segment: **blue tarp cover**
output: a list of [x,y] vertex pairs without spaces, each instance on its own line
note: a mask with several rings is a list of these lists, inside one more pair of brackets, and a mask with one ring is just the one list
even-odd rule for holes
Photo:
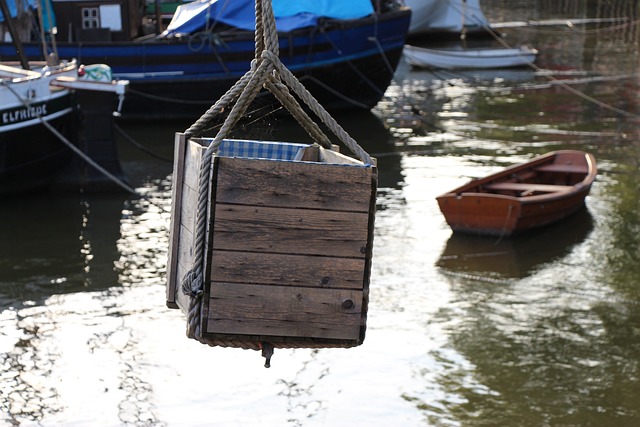
[[[53,8],[50,0],[47,0],[46,5],[43,9],[43,19],[44,27],[45,31],[49,32],[51,28],[56,26],[55,19],[53,12]],[[12,18],[16,18],[18,16],[18,12],[15,0],[6,0],[7,6],[9,10],[9,13]],[[36,10],[37,8],[37,0],[28,0],[20,2],[20,6],[24,8],[23,12],[29,10],[27,9]],[[0,22],[4,22],[4,16],[0,10]]]
[[[255,0],[199,0],[194,2],[179,6],[171,22],[161,37],[165,37],[177,34],[190,34],[204,29],[218,22],[242,29],[254,31],[255,27]],[[356,19],[373,14],[373,7],[370,0],[272,0],[277,30],[285,32],[310,26],[315,26],[319,17],[326,17],[340,19]]]
[[[7,6],[8,7],[10,16],[14,18],[17,17],[17,9],[15,0],[6,0]],[[36,0],[29,0],[25,2],[21,2],[21,6],[23,6],[25,12],[29,8],[36,10]],[[4,16],[0,10],[0,22],[4,22]]]

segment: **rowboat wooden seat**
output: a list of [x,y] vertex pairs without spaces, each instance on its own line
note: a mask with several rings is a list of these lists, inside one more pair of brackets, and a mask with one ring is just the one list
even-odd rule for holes
[[503,182],[496,183],[492,183],[483,185],[483,188],[493,191],[515,191],[520,192],[523,194],[532,194],[538,192],[544,192],[546,193],[568,191],[573,190],[575,186],[541,184],[527,183]]
[[536,171],[543,172],[569,173],[584,174],[588,174],[588,169],[585,165],[563,164],[550,164],[541,166],[535,168]]

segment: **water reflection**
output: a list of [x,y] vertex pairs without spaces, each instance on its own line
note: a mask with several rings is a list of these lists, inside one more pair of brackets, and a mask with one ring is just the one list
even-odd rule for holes
[[300,368],[290,379],[281,379],[277,380],[277,384],[282,390],[277,393],[287,399],[287,417],[291,426],[304,426],[306,420],[316,417],[325,409],[325,403],[316,390],[322,387],[322,380],[331,372],[328,366],[317,366],[323,364],[318,358],[318,350],[312,350],[308,352],[308,358],[301,363]]
[[598,278],[613,288],[625,298],[634,301],[640,300],[640,290],[637,285],[637,278],[640,273],[640,243],[638,239],[640,232],[640,203],[638,199],[637,183],[640,178],[639,166],[640,152],[640,139],[635,144],[627,146],[625,151],[617,155],[627,157],[616,165],[615,169],[608,179],[610,209],[607,213],[607,220],[603,222],[600,238],[600,247],[594,247],[594,256],[603,267],[602,271],[607,273]]
[[0,382],[0,406],[3,414],[7,414],[9,422],[13,425],[20,425],[20,418],[34,420],[43,419],[44,415],[59,412],[64,408],[58,401],[58,395],[56,389],[48,387],[44,379],[51,373],[58,355],[54,349],[43,346],[43,336],[51,333],[52,326],[47,322],[34,322],[33,316],[37,314],[37,308],[25,308],[19,312],[9,311],[4,306],[0,316],[0,328],[3,332],[0,341],[0,368],[3,372]]
[[457,233],[452,233],[436,265],[441,268],[444,274],[461,274],[466,277],[474,276],[479,280],[493,280],[503,278],[523,278],[528,276],[537,269],[547,263],[558,260],[570,251],[574,245],[581,243],[588,235],[593,228],[593,220],[591,215],[585,207],[565,220],[534,232],[511,238],[501,239]]
[[[119,220],[125,195],[90,197],[51,195],[11,199],[0,210],[0,221],[2,228],[0,239],[0,269],[3,273],[0,282],[0,298],[34,301],[39,304],[51,294],[104,289],[117,284],[117,276],[114,271],[113,264],[118,256],[115,243],[120,234]],[[55,243],[54,252],[48,242]]]
[[[270,370],[264,370],[259,353],[207,347],[184,337],[184,315],[163,305],[172,163],[155,160],[124,141],[119,148],[126,177],[146,198],[45,195],[0,205],[0,425],[144,425],[235,426],[253,423],[269,426],[388,426],[570,425],[629,426],[640,423],[640,362],[639,211],[638,199],[640,131],[637,120],[571,95],[540,72],[435,74],[403,68],[375,113],[336,115],[336,119],[378,162],[380,177],[367,338],[361,348],[278,351]],[[499,242],[451,235],[433,197],[461,182],[544,152],[563,147],[584,149],[595,153],[600,171],[583,213],[537,233]],[[590,26],[532,28],[504,32],[507,42],[525,41],[542,50],[541,67],[593,97],[636,115],[640,112],[640,79],[637,74],[637,25],[610,32],[604,23]],[[510,19],[586,17],[625,13],[632,1],[522,1],[486,0],[485,12]],[[189,123],[127,124],[125,131],[166,158],[173,154],[173,133],[193,124]],[[235,136],[298,141],[307,136],[294,121],[273,115],[239,129]],[[628,17],[637,19],[637,4]]]
[[[538,233],[508,241],[447,234],[434,262],[449,287],[449,298],[433,316],[424,316],[424,334],[447,337],[437,348],[429,350],[414,367],[414,382],[406,387],[402,397],[422,413],[429,425],[635,425],[640,418],[640,412],[630,398],[639,394],[640,319],[637,311],[640,301],[637,279],[639,271],[637,179],[639,90],[638,59],[638,5],[633,2],[534,2],[494,1],[482,3],[488,12],[494,5],[506,20],[556,17],[554,13],[572,17],[601,18],[623,15],[630,20],[616,32],[618,23],[569,28],[549,27],[507,31],[504,39],[512,45],[528,42],[542,51],[537,65],[545,70],[519,80],[474,80],[469,76],[406,71],[389,91],[392,100],[378,105],[383,114],[389,115],[391,130],[403,152],[430,155],[430,167],[436,167],[435,155],[449,160],[450,167],[437,169],[441,176],[424,185],[443,185],[452,180],[485,176],[491,166],[509,164],[556,148],[575,147],[594,152],[602,169],[586,212]],[[440,282],[425,273],[422,285],[430,289],[423,301],[441,297]],[[405,168],[405,181],[412,183],[416,172]],[[588,95],[581,98],[562,84]],[[409,202],[408,211],[417,208]]]

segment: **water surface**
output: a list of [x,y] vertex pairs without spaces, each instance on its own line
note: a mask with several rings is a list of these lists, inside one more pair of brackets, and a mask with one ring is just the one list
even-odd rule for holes
[[[164,307],[172,164],[146,155],[122,139],[119,148],[128,180],[146,199],[122,195],[48,194],[1,201],[0,211],[0,425],[45,426],[247,426],[507,426],[631,426],[640,424],[640,208],[637,195],[640,176],[640,81],[638,55],[638,7],[631,2],[507,1],[483,1],[486,15],[492,22],[565,18],[624,18],[620,22],[504,29],[504,41],[513,45],[527,43],[541,50],[535,69],[452,72],[413,70],[402,63],[384,99],[372,113],[335,115],[337,119],[378,162],[380,175],[367,336],[364,344],[356,349],[276,350],[270,370],[256,351],[207,347],[186,338],[183,313]],[[434,197],[471,179],[546,152],[566,148],[586,150],[596,155],[600,172],[583,211],[568,220],[534,234],[502,240],[453,235],[438,210]],[[130,136],[162,156],[172,156],[173,132],[183,130],[192,123],[122,124]],[[300,140],[306,135],[288,120],[270,116],[239,132],[271,139]]]

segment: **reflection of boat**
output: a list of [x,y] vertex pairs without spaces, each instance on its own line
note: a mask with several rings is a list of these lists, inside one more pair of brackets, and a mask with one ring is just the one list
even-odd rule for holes
[[61,76],[76,77],[76,64],[72,62],[54,67],[46,67],[39,72],[4,65],[0,66],[0,194],[27,190],[46,184],[65,167],[71,156],[71,152],[62,143],[43,123],[44,122],[63,134],[68,134],[72,121],[72,105],[70,89],[56,88],[51,85],[52,81]]
[[[136,39],[143,18],[135,4],[141,1],[120,2],[53,1],[58,28],[68,28],[57,41],[58,56],[62,58],[77,58],[85,63],[105,63],[112,67],[114,78],[130,80],[130,88],[122,113],[124,118],[192,117],[201,114],[247,72],[255,55],[255,4],[253,0],[208,0],[181,5],[167,30],[159,37],[148,36]],[[280,57],[285,66],[292,71],[325,108],[334,109],[344,107],[370,109],[382,98],[401,56],[410,18],[410,9],[394,5],[375,12],[370,0],[351,0],[347,2],[335,0],[329,2],[303,2],[312,8],[312,14],[296,7],[297,15],[291,16],[291,2],[273,1],[280,35]],[[31,60],[42,57],[41,44],[34,42],[24,42],[24,51]],[[0,60],[17,60],[16,51],[9,43],[0,43]],[[327,6],[326,10],[317,10],[319,5]],[[345,8],[350,13],[341,14]]]
[[451,235],[436,265],[446,271],[461,274],[467,274],[493,278],[497,276],[505,278],[522,278],[528,276],[539,266],[565,256],[573,246],[583,241],[593,228],[593,220],[588,210],[583,208],[565,221],[551,225],[542,229],[535,233],[529,233],[511,238],[498,240],[480,236],[456,233]]
[[409,31],[410,35],[418,35],[438,33],[452,33],[458,35],[464,32],[475,32],[484,30],[489,24],[480,7],[479,0],[405,0],[406,5],[410,7],[412,11],[412,16]]
[[491,235],[507,236],[552,223],[568,216],[581,208],[595,178],[597,169],[593,155],[576,150],[560,150],[538,157],[527,163],[513,166],[484,178],[474,180],[436,198],[441,210],[451,228],[456,232]]
[[3,226],[0,248],[0,295],[5,298],[43,303],[52,295],[88,291],[101,291],[113,288],[118,284],[119,269],[113,268],[122,255],[115,245],[124,238],[125,232],[121,232],[122,207],[127,195],[117,194],[94,197],[83,194],[65,194],[43,193],[33,197],[29,196],[20,197],[19,203],[3,203],[0,207],[0,222]]
[[431,49],[407,45],[404,48],[404,57],[409,64],[415,67],[443,69],[479,69],[502,68],[525,66],[534,62],[539,51],[525,46],[518,48],[494,48],[462,49]]

